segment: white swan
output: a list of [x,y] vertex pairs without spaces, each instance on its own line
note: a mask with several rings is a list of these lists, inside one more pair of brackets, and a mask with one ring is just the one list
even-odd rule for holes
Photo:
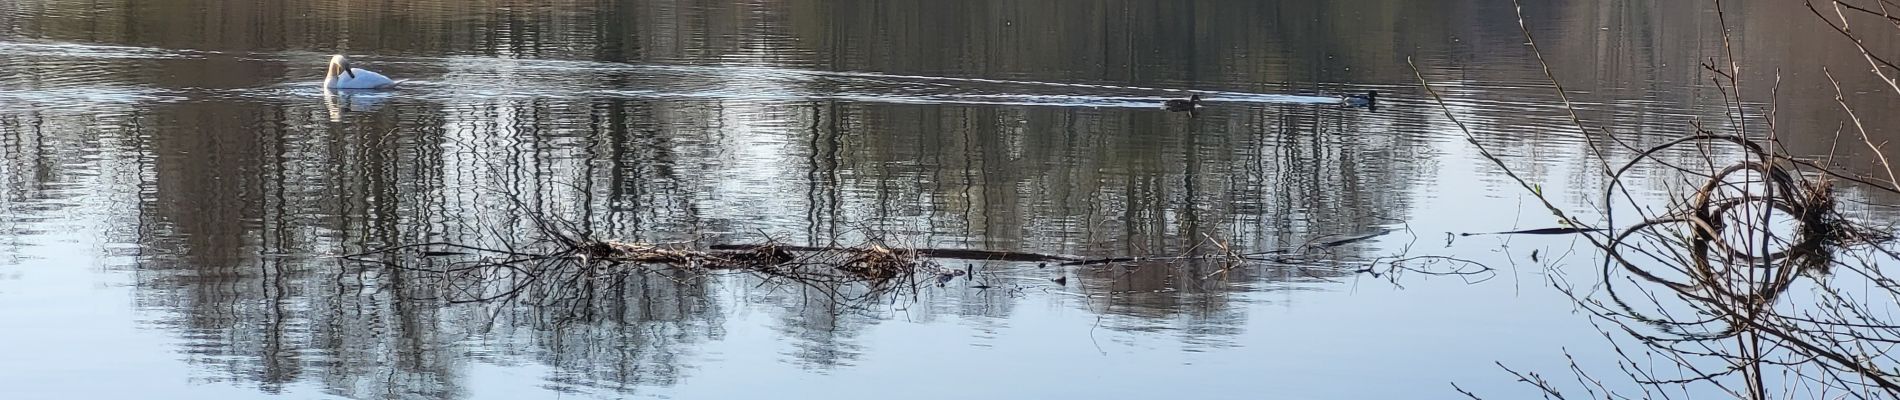
[[393,87],[402,82],[392,80],[384,75],[368,70],[351,67],[349,59],[343,55],[334,55],[331,59],[325,77],[323,85],[324,89],[385,89]]

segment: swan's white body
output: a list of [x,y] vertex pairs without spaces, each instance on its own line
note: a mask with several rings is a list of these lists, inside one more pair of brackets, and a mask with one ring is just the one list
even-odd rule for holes
[[334,55],[330,61],[323,85],[327,89],[387,89],[396,86],[401,81],[395,81],[379,73],[363,69],[351,67],[348,59],[342,55]]

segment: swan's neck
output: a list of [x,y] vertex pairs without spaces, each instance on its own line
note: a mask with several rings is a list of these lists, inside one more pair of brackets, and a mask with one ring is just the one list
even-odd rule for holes
[[338,64],[334,62],[331,62],[328,67],[324,80],[323,87],[334,87],[335,82],[339,79],[339,75],[342,73]]

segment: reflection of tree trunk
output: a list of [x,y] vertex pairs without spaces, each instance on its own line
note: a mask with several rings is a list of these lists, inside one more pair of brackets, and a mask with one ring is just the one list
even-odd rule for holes
[[838,172],[841,164],[842,134],[839,121],[841,109],[836,102],[825,102],[822,109],[814,105],[810,132],[808,186],[807,206],[808,226],[808,245],[820,245],[824,238],[834,238],[838,234],[842,198]]
[[963,174],[961,184],[957,186],[957,192],[963,199],[963,209],[959,210],[963,216],[965,229],[974,235],[989,236],[995,232],[989,225],[990,221],[981,219],[982,215],[978,210],[990,207],[990,184],[1000,181],[1002,177],[990,175],[986,167],[990,158],[995,156],[996,151],[990,143],[991,137],[984,134],[967,122],[973,118],[965,112],[956,122],[966,129],[958,129],[962,135],[961,146],[963,158],[960,163]]
[[[609,166],[606,179],[607,193],[606,205],[611,212],[617,214],[625,214],[632,220],[623,225],[618,224],[619,219],[610,217],[607,232],[613,232],[639,239],[642,227],[639,212],[622,212],[631,207],[626,204],[628,197],[638,198],[638,183],[629,172],[629,168],[638,168],[627,164],[638,161],[630,158],[631,152],[632,131],[627,124],[628,117],[623,102],[611,102],[605,107],[607,132],[605,136],[608,150],[606,162]],[[629,191],[635,192],[630,196]]]
[[1182,171],[1183,200],[1180,206],[1181,219],[1180,234],[1176,238],[1177,242],[1171,245],[1183,246],[1203,240],[1200,222],[1200,210],[1202,199],[1199,189],[1202,177],[1202,139],[1197,125],[1190,123],[1187,128],[1186,150],[1184,154],[1185,161]]
[[285,330],[289,317],[286,312],[287,297],[284,272],[282,268],[282,262],[264,262],[278,272],[270,279],[271,287],[265,289],[270,309],[267,318],[264,336],[263,356],[265,365],[263,381],[268,385],[276,387],[294,382],[301,374],[300,362],[296,356],[296,352],[289,348],[286,342],[292,340],[285,337],[290,333]]
[[259,192],[269,194],[263,198],[266,214],[262,244],[259,249],[260,267],[270,286],[263,288],[271,308],[267,316],[264,351],[266,383],[275,386],[293,383],[301,374],[300,362],[295,351],[286,345],[290,332],[286,332],[287,320],[291,318],[287,313],[286,306],[291,301],[288,287],[292,278],[283,260],[273,258],[271,254],[288,254],[292,251],[288,234],[293,225],[288,217],[284,187],[288,178],[284,172],[289,166],[285,154],[284,131],[274,129],[270,135],[259,135],[269,142],[269,163],[265,166],[272,179],[260,181]]

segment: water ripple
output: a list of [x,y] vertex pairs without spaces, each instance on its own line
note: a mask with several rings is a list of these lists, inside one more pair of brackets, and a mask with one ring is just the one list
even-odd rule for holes
[[[393,57],[358,55],[358,64],[364,67],[381,69],[393,76],[414,78],[396,95],[406,99],[447,103],[469,98],[601,98],[766,101],[840,100],[873,103],[997,105],[1056,107],[1152,108],[1164,101],[1197,92],[1209,103],[1337,105],[1338,97],[1204,90],[1078,82],[1060,82],[891,74],[851,71],[841,72],[749,65],[671,65],[569,60],[529,60],[483,57]],[[62,71],[33,77],[0,80],[0,84],[20,87],[0,95],[0,100],[14,100],[47,106],[137,102],[167,102],[192,97],[233,100],[306,98],[321,95],[318,77],[301,75],[321,72],[320,57],[307,52],[242,53],[65,43],[0,42],[0,65],[10,60],[31,70]],[[181,85],[128,85],[126,70],[175,68],[188,69],[200,66],[173,66],[179,63],[208,62],[278,64],[308,62],[311,66],[295,76],[236,89],[193,89],[220,85],[186,85],[181,89],[156,89]],[[82,62],[90,66],[81,74],[66,73]],[[109,65],[138,59],[140,65]],[[142,62],[159,59],[167,63],[154,66]],[[257,82],[271,77],[253,77]]]

